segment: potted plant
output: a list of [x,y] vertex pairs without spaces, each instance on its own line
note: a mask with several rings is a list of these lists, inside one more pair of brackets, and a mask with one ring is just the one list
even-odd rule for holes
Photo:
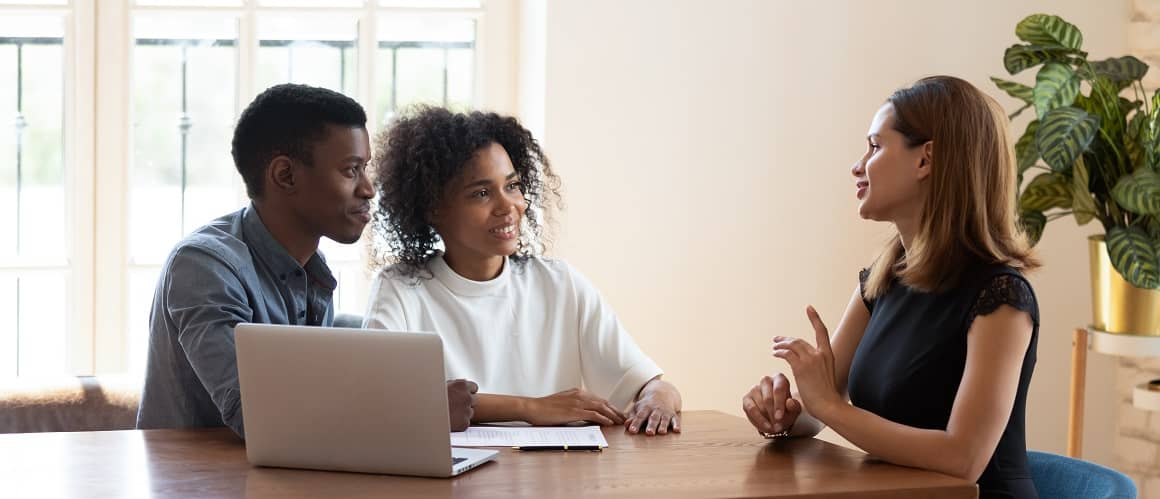
[[[1017,24],[1015,34],[1023,43],[1013,45],[1004,52],[1004,66],[1012,76],[1038,66],[1034,86],[992,77],[997,87],[1023,103],[1010,117],[1029,111],[1036,114],[1014,146],[1021,190],[1019,194],[1020,222],[1034,243],[1038,241],[1047,222],[1071,215],[1080,226],[1098,220],[1104,233],[1090,237],[1094,327],[1109,332],[1160,335],[1160,90],[1148,98],[1141,80],[1150,68],[1136,57],[1128,56],[1092,61],[1082,49],[1083,36],[1077,27],[1054,15],[1033,14]],[[1023,175],[1038,172],[1024,187]]]

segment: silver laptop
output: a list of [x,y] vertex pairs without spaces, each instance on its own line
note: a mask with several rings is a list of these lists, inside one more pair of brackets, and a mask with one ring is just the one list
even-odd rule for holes
[[451,448],[448,409],[441,338],[431,333],[394,333],[381,330],[272,325],[242,323],[235,328],[237,357],[248,460],[255,465],[340,471],[445,477],[457,475],[495,458],[495,450]]

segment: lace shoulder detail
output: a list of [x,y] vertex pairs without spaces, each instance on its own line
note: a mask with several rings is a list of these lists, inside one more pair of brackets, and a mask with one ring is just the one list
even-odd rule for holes
[[982,288],[969,313],[968,319],[972,320],[977,317],[989,315],[1003,305],[1007,305],[1030,314],[1034,324],[1038,325],[1039,321],[1037,301],[1029,284],[1022,276],[1004,273],[995,276]]
[[862,300],[868,311],[873,312],[874,301],[866,299],[866,292],[865,288],[870,272],[870,268],[864,268],[859,273],[859,290]]

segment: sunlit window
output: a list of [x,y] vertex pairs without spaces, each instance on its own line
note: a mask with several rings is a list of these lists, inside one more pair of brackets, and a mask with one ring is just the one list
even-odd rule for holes
[[[425,103],[468,109],[478,105],[478,25],[486,9],[479,0],[90,0],[0,0],[0,234],[0,354],[0,377],[116,370],[141,371],[145,362],[149,313],[158,274],[170,249],[188,232],[249,202],[230,155],[230,141],[236,117],[253,96],[271,85],[286,82],[305,83],[341,91],[364,104],[372,133],[408,104]],[[365,244],[341,245],[324,239],[322,249],[340,282],[335,308],[352,314],[364,311],[369,274]],[[95,20],[98,8],[124,12],[123,33]],[[84,94],[90,96],[92,113],[74,114],[68,104]],[[88,152],[70,151],[69,135],[91,138]],[[100,163],[101,151],[123,147],[124,160]],[[93,228],[90,239],[76,239],[76,225]],[[124,107],[105,96],[124,94]],[[79,203],[74,192],[87,192],[92,198]],[[122,304],[114,314],[100,303]],[[81,301],[92,311],[74,313]],[[104,48],[94,64],[97,44]],[[123,43],[123,53],[108,47]]]

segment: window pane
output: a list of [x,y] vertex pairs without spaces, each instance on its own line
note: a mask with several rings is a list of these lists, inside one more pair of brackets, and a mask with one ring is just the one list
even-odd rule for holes
[[18,360],[17,373],[20,376],[62,374],[69,372],[66,342],[66,315],[60,311],[67,304],[58,297],[68,296],[66,271],[30,273],[17,279],[18,327]]
[[136,0],[136,4],[146,6],[191,6],[195,7],[210,6],[239,6],[243,5],[243,0]]
[[143,39],[179,41],[183,40],[205,44],[223,40],[227,43],[233,43],[237,32],[237,20],[234,16],[212,15],[188,15],[154,14],[150,13],[134,15],[133,31],[138,43]]
[[367,119],[378,119],[379,129],[383,129],[393,116],[397,99],[394,74],[395,67],[397,63],[397,51],[392,48],[377,48],[374,81],[377,88],[375,107],[367,112],[372,113]]
[[17,289],[18,283],[16,278],[9,274],[0,273],[0,377],[9,377],[17,375],[18,355],[18,323],[19,317],[17,313]]
[[259,19],[258,25],[259,45],[256,81],[258,89],[264,89],[276,84],[289,82],[306,84],[332,89],[351,96],[355,95],[356,83],[355,70],[357,62],[356,44],[357,34],[356,22],[348,17],[306,16],[279,16]]
[[[19,182],[16,164],[16,133],[18,126],[15,101],[17,76],[18,70],[15,44],[0,44],[0,234],[17,234],[18,202],[17,187]],[[18,238],[5,238],[0,244],[0,259],[13,259],[18,253]]]
[[447,106],[462,110],[471,109],[474,98],[474,51],[467,49],[453,49],[448,51],[448,87]]
[[328,264],[337,275],[338,269],[334,267],[344,263],[360,262],[365,245],[357,243],[353,244],[341,244],[324,237],[320,242],[319,250],[323,253],[326,258]]
[[0,156],[0,230],[9,235],[0,245],[0,265],[13,262],[13,258],[54,261],[63,265],[68,254],[65,186],[67,182],[64,161],[63,120],[63,80],[64,74],[62,40],[63,30],[61,19],[55,16],[8,16],[0,20],[0,132]]
[[67,4],[69,0],[2,0],[0,4],[9,5],[60,5]]
[[263,6],[279,6],[302,7],[359,7],[364,5],[364,0],[259,0],[259,4]]
[[480,0],[379,0],[380,6],[389,7],[414,7],[437,8],[478,8],[482,5]]
[[420,103],[443,105],[445,100],[444,73],[444,49],[415,48],[400,48],[397,56],[398,64],[396,68],[397,74],[397,105],[401,108]]
[[363,291],[370,279],[365,264],[359,261],[342,264],[329,263],[339,284],[334,293],[334,308],[336,313],[349,313],[361,315],[365,313],[367,306],[367,297]]
[[69,370],[65,331],[71,299],[67,265],[69,253],[66,186],[68,182],[64,161],[64,99],[63,22],[60,16],[0,16],[0,232],[10,235],[0,241],[0,267],[18,267],[30,264],[55,266],[45,270],[27,272],[19,270],[0,274],[0,314],[0,376],[63,374]]
[[129,324],[127,324],[128,336],[128,373],[136,375],[143,375],[147,358],[149,326],[149,313],[152,307],[152,301],[157,279],[160,273],[160,267],[133,268],[129,274]]
[[374,112],[379,124],[386,123],[399,109],[419,103],[465,108],[472,108],[474,96],[475,21],[470,18],[435,18],[428,16],[395,15],[384,17],[379,24],[376,85],[378,89]]
[[130,260],[140,262],[161,260],[182,234],[181,205],[181,172],[175,162],[179,147],[178,118],[180,101],[180,65],[179,56],[174,56],[174,47],[138,45],[133,50],[133,110],[132,117],[133,163],[130,178],[129,220]]
[[187,108],[190,117],[187,150],[187,179],[183,233],[187,233],[226,213],[242,206],[241,194],[245,189],[234,165],[230,151],[237,105],[236,100],[235,49],[231,46],[215,46],[187,51],[187,77],[188,83]]
[[416,15],[392,15],[380,17],[378,21],[378,36],[380,41],[395,42],[463,42],[472,45],[475,40],[475,21],[470,18],[449,18],[441,16],[437,17]]
[[138,16],[135,20],[135,41],[133,53],[133,163],[130,179],[130,259],[136,264],[156,264],[162,261],[176,242],[185,234],[237,206],[238,181],[229,152],[236,105],[236,19],[228,17],[206,17]]
[[22,169],[23,181],[26,187],[20,201],[20,253],[25,256],[31,255],[63,261],[68,253],[67,240],[63,129],[63,48],[58,44],[24,46],[23,102],[23,113],[25,120]]

